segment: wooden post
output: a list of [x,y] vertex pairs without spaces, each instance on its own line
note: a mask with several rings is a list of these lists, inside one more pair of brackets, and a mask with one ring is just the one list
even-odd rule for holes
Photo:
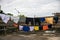
[[35,16],[34,14],[33,22],[35,27],[35,18],[34,20]]

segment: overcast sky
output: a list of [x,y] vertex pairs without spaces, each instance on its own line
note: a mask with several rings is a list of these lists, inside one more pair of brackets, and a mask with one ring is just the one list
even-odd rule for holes
[[59,3],[60,5],[60,0],[0,0],[0,5],[2,6],[2,10],[6,13],[11,13],[15,15],[18,15],[18,13],[15,9],[15,8],[20,11],[21,16],[23,14],[26,16],[30,17],[34,17],[34,15],[37,17],[47,16],[51,16],[53,14],[51,13],[60,12],[60,7]]

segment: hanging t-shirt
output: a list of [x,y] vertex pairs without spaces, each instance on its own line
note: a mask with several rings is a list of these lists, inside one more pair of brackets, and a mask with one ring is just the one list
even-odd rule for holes
[[50,24],[53,24],[53,17],[48,17],[50,18],[45,18],[45,21]]
[[43,30],[48,30],[48,25],[43,25]]
[[34,26],[34,30],[37,31],[39,30],[39,26]]
[[19,25],[19,30],[23,30],[23,26]]
[[58,17],[56,16],[54,18],[56,24],[58,21]]
[[23,26],[23,31],[28,32],[30,29],[28,26]]
[[52,28],[52,24],[48,24],[48,28]]
[[41,24],[39,27],[39,30],[42,30],[43,28],[43,26]]
[[34,30],[34,26],[29,26],[31,32],[32,31]]
[[45,18],[43,16],[41,19],[40,17],[40,22],[44,22],[45,20]]

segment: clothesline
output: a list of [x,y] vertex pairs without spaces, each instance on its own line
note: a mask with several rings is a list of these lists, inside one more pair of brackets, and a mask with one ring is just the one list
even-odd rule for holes
[[45,25],[35,26],[25,26],[27,25],[23,26],[19,25],[19,29],[21,32],[21,30],[26,32],[31,31],[37,31],[41,30],[39,31],[44,30],[48,30],[52,28],[52,25],[50,23],[49,25]]
[[[23,20],[27,22],[25,23],[29,24],[30,20],[31,22],[32,23],[39,22],[37,23],[42,22],[43,24],[44,21],[49,24],[53,24],[54,20],[56,24],[58,21],[58,17],[57,16],[53,17],[49,17],[43,18],[45,17],[39,18],[28,18],[27,16],[26,20],[23,19],[25,18],[19,19],[22,17],[9,16],[11,15],[0,14],[1,19],[2,17],[3,22],[7,23],[10,19],[11,17],[11,21],[12,20],[16,23],[18,23],[18,21],[23,21]],[[33,22],[33,21],[34,21],[35,22]]]

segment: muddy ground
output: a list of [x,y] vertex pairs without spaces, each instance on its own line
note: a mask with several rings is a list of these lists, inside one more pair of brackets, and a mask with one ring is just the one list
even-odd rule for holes
[[2,35],[0,36],[0,40],[60,40],[60,33],[54,34],[50,34],[42,33],[44,34],[38,33],[31,34],[23,33],[25,34],[20,33],[16,34],[18,33],[14,33],[12,34]]

